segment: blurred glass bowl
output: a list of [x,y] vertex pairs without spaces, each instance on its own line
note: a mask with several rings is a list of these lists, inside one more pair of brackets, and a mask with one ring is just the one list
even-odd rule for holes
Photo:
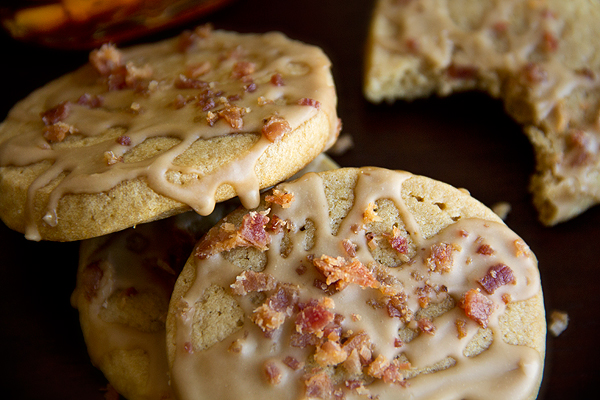
[[187,22],[218,9],[235,0],[26,0],[9,0],[1,2],[0,17],[2,26],[16,39],[56,48],[71,49],[91,49],[107,42],[117,43],[137,38],[146,34]]

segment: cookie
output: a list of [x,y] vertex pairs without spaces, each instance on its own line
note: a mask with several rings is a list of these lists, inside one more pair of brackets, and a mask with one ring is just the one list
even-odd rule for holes
[[458,91],[481,90],[502,101],[508,114],[521,124],[535,151],[536,169],[531,179],[530,188],[540,221],[546,225],[553,225],[573,218],[600,201],[600,159],[599,155],[600,131],[598,120],[600,110],[600,54],[596,38],[600,33],[600,28],[596,22],[600,16],[600,4],[594,1],[460,0],[456,1],[438,0],[411,1],[379,0],[374,11],[367,48],[364,93],[369,100],[376,103],[400,99],[409,100],[434,95],[445,96]]
[[[80,257],[75,289],[71,297],[71,304],[78,310],[81,328],[92,363],[101,370],[113,388],[128,399],[163,400],[173,398],[168,382],[168,374],[165,339],[165,321],[169,302],[175,281],[196,242],[223,217],[238,206],[239,202],[234,199],[216,205],[215,210],[208,217],[203,217],[192,211],[99,237],[82,241],[80,247]],[[339,167],[327,155],[321,154],[301,171],[322,171]]]
[[383,399],[469,398],[536,399],[543,371],[546,333],[542,292],[536,258],[522,239],[509,229],[493,212],[464,191],[434,180],[404,172],[371,167],[358,169],[348,168],[306,175],[292,182],[281,184],[265,195],[260,207],[251,211],[239,208],[219,223],[199,242],[175,284],[166,323],[168,357],[173,390],[180,400],[204,397],[224,399],[378,398]]
[[289,178],[335,141],[341,127],[336,112],[336,95],[328,58],[319,48],[292,40],[279,33],[245,34],[216,30],[203,26],[191,32],[157,43],[121,49],[108,45],[92,52],[87,65],[44,86],[17,104],[0,127],[0,216],[8,227],[24,233],[28,239],[65,241],[78,240],[98,236],[193,209],[200,214],[208,216],[216,203],[238,195],[245,206],[257,207],[260,190]]

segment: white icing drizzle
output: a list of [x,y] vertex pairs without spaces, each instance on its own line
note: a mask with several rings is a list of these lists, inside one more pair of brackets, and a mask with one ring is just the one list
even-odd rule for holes
[[[376,381],[366,386],[370,394],[380,399],[518,399],[531,394],[536,388],[543,366],[543,356],[532,348],[504,343],[498,318],[504,313],[503,295],[510,294],[512,302],[530,299],[541,291],[535,256],[530,251],[518,256],[515,246],[518,236],[501,223],[475,219],[462,219],[429,238],[422,237],[418,225],[404,203],[400,192],[403,182],[412,176],[408,173],[372,168],[362,168],[359,174],[352,208],[342,222],[336,235],[332,231],[322,180],[317,174],[308,174],[296,181],[279,185],[280,189],[295,196],[291,206],[285,209],[273,204],[271,213],[291,223],[293,250],[284,258],[280,253],[280,236],[274,236],[267,253],[267,262],[264,272],[273,275],[279,282],[297,284],[300,289],[300,301],[323,298],[325,293],[313,285],[314,280],[323,278],[311,264],[302,275],[295,270],[310,255],[347,256],[340,242],[347,238],[357,245],[356,258],[366,265],[375,262],[369,250],[364,230],[356,230],[356,224],[361,224],[368,205],[379,199],[391,199],[400,212],[401,219],[417,248],[417,253],[410,262],[386,271],[399,280],[407,295],[409,308],[416,313],[419,307],[415,290],[424,282],[415,280],[413,272],[427,277],[432,285],[446,285],[449,295],[458,301],[467,290],[480,287],[476,281],[487,273],[489,267],[498,263],[509,265],[516,279],[516,284],[503,286],[487,297],[498,307],[488,321],[495,340],[489,348],[475,357],[465,357],[463,351],[480,326],[469,320],[458,306],[433,320],[437,330],[433,336],[423,333],[401,347],[396,347],[395,339],[404,324],[400,319],[389,317],[385,310],[372,308],[367,301],[378,297],[378,291],[353,284],[330,296],[335,304],[334,312],[344,316],[343,329],[367,333],[374,345],[374,357],[380,354],[391,360],[403,353],[414,367],[426,367],[451,356],[455,361],[454,366],[432,374],[421,374],[408,380],[408,387]],[[305,370],[294,371],[281,363],[285,357],[292,356],[301,361],[306,360],[315,347],[299,348],[290,346],[290,333],[296,328],[289,318],[272,338],[266,338],[261,329],[248,319],[257,305],[252,303],[249,296],[234,296],[246,314],[243,328],[205,350],[188,351],[194,334],[193,319],[194,311],[207,288],[215,284],[227,289],[241,271],[218,254],[207,259],[194,261],[195,279],[182,299],[190,308],[184,313],[175,312],[175,350],[171,373],[174,390],[181,400],[203,397],[225,399],[305,399],[302,379]],[[432,245],[442,242],[457,245],[452,270],[446,273],[429,273],[425,261]],[[315,223],[315,246],[306,251],[301,244],[303,233],[300,229],[308,218]],[[273,361],[282,372],[281,382],[268,384],[262,372],[267,361]],[[482,240],[496,251],[491,257],[475,253]],[[466,337],[459,339],[455,324],[457,317],[466,320]],[[236,339],[243,345],[239,354],[227,350]],[[345,399],[366,398],[346,389]]]
[[[328,59],[318,48],[290,40],[281,34],[245,35],[222,31],[213,31],[208,38],[199,39],[192,51],[176,52],[177,38],[123,50],[123,62],[140,68],[148,64],[153,69],[150,94],[142,95],[129,88],[110,92],[90,65],[60,78],[35,92],[12,109],[0,130],[0,166],[27,166],[44,161],[51,165],[36,178],[28,189],[26,237],[33,240],[41,239],[32,212],[37,192],[58,178],[62,180],[52,189],[46,208],[46,222],[51,226],[61,223],[56,214],[59,201],[65,194],[96,193],[107,191],[124,181],[142,178],[157,193],[187,205],[206,216],[214,208],[214,193],[221,184],[231,184],[248,208],[258,205],[258,180],[254,167],[271,143],[262,137],[236,160],[213,171],[205,171],[200,161],[182,167],[177,158],[196,142],[237,133],[260,133],[264,119],[274,115],[282,116],[294,130],[318,113],[318,108],[297,104],[300,99],[306,98],[318,101],[330,124],[328,146],[332,145],[337,135],[336,97]],[[223,91],[223,96],[240,95],[241,99],[230,102],[246,111],[241,128],[234,128],[221,119],[211,126],[206,122],[207,113],[193,103],[177,109],[174,105],[177,95],[188,96],[201,94],[204,89],[178,89],[173,82],[189,67],[202,62],[209,62],[213,69],[198,78],[208,83],[213,91]],[[83,93],[102,96],[104,100],[102,107],[92,108],[75,104],[64,122],[76,128],[81,139],[77,146],[49,145],[42,135],[43,125],[39,114],[65,101],[75,103]],[[134,147],[154,137],[174,137],[181,142],[169,150],[139,161],[108,164],[104,155],[110,151],[116,157],[126,156]],[[243,82],[232,77],[232,70],[239,61],[253,62],[257,68],[250,75],[257,88],[253,91],[245,91]],[[121,145],[115,141],[116,137],[106,134],[113,128],[125,128],[123,134],[131,139],[131,145]],[[172,170],[194,177],[186,184],[175,183],[168,175]],[[282,76],[284,83],[281,87],[271,83],[270,79],[276,72]],[[270,101],[259,105],[259,98]],[[139,113],[131,112],[133,104]]]

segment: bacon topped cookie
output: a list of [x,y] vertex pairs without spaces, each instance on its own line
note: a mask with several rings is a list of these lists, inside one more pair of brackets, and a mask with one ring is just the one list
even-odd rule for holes
[[509,229],[492,211],[471,197],[467,192],[428,178],[379,168],[343,169],[306,175],[292,182],[280,184],[265,195],[259,208],[251,210],[238,209],[221,221],[198,243],[176,283],[167,318],[167,341],[171,380],[175,394],[182,400],[199,398],[204,394],[221,399],[365,399],[412,399],[453,398],[534,399],[538,392],[544,364],[546,323],[536,258],[521,238]]
[[598,44],[600,9],[599,1],[523,0],[379,0],[374,12],[366,58],[365,95],[372,102],[408,100],[435,95],[445,96],[458,91],[481,90],[502,101],[508,114],[522,125],[535,150],[536,170],[531,179],[530,189],[542,223],[552,225],[571,219],[600,202],[600,129],[598,121],[600,110],[600,61]]
[[217,30],[203,26],[166,41],[124,49],[109,45],[93,51],[87,65],[50,83],[33,93],[14,107],[0,127],[0,215],[7,226],[24,233],[28,239],[67,241],[97,236],[192,209],[203,215],[209,214],[216,203],[238,195],[247,207],[258,206],[259,190],[287,179],[335,142],[341,126],[336,114],[336,94],[330,70],[330,61],[319,48],[292,40],[279,33],[241,34]]

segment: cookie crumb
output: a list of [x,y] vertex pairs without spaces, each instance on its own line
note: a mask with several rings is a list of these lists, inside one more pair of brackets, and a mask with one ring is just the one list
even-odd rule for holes
[[510,203],[506,202],[498,202],[491,206],[492,211],[499,216],[502,220],[506,220],[507,217],[511,210],[511,206]]
[[569,319],[568,314],[562,311],[554,310],[550,315],[550,319],[548,327],[550,332],[552,333],[554,337],[558,337],[568,327]]

